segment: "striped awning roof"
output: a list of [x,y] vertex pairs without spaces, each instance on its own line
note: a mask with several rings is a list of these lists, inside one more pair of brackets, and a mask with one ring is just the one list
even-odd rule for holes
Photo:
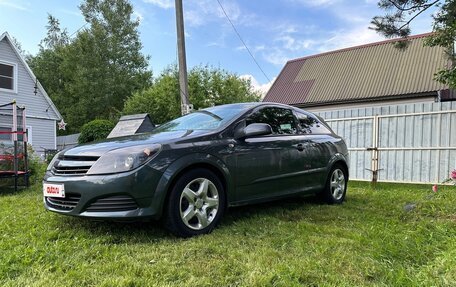
[[393,44],[397,39],[384,41],[315,55],[296,59],[288,61],[276,80],[266,95],[264,101],[306,106],[336,103],[374,100],[392,98],[397,98],[408,95],[422,95],[449,88],[434,80],[434,74],[440,69],[446,67],[449,63],[442,47],[429,47],[423,45],[423,39],[431,33],[410,36],[410,42],[407,49],[397,49]]

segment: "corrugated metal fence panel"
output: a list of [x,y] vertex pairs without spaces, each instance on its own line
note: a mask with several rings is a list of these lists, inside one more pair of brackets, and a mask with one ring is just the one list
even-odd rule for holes
[[60,150],[65,149],[63,148],[73,147],[77,145],[78,143],[78,139],[80,135],[80,133],[76,134],[74,134],[63,136],[58,136],[57,139],[57,149]]
[[[456,111],[456,102],[445,102],[443,103],[424,103],[389,106],[378,108],[363,108],[347,110],[320,112],[319,115],[325,118],[334,131],[345,139],[350,152],[350,173],[352,179],[367,180],[372,179],[371,164],[372,151],[362,150],[374,146],[374,116],[379,116],[378,123],[379,177],[379,181],[404,182],[415,182],[438,183],[448,177],[450,170],[456,169],[456,118],[456,113],[438,113],[444,111]],[[431,112],[431,114],[412,115],[412,114]]]

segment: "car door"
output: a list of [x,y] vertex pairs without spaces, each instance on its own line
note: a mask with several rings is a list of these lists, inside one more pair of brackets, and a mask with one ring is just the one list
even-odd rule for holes
[[238,140],[235,145],[236,169],[236,176],[237,196],[239,201],[249,201],[257,199],[259,200],[298,191],[301,186],[300,178],[303,167],[301,163],[302,159],[298,156],[300,135],[298,133],[296,120],[291,109],[270,106],[268,107],[262,107],[254,111],[247,117],[243,123],[246,126],[253,123],[265,123],[270,125],[273,133],[271,135],[259,136]]
[[302,157],[302,162],[306,164],[307,171],[304,175],[303,182],[313,189],[316,188],[320,188],[324,185],[326,178],[327,166],[330,159],[332,145],[331,144],[331,131],[314,116],[312,114],[298,111],[294,111],[298,122],[298,128],[300,136],[299,142],[303,149],[299,156]]

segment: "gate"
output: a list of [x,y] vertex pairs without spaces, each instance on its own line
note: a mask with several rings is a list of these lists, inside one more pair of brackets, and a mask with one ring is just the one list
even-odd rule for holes
[[317,113],[324,118],[334,131],[345,139],[350,153],[350,177],[355,180],[413,183],[438,183],[449,177],[450,170],[456,169],[456,103],[449,102],[445,103],[429,103],[400,105],[375,108],[365,108],[331,112]]

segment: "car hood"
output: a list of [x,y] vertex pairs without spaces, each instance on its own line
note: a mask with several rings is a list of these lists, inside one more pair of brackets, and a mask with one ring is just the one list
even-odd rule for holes
[[63,156],[96,156],[98,157],[109,151],[121,148],[139,145],[156,144],[164,144],[192,138],[203,135],[208,133],[208,131],[204,131],[182,130],[183,131],[178,131],[154,133],[149,133],[130,136],[108,139],[76,146],[67,150],[63,151]]

